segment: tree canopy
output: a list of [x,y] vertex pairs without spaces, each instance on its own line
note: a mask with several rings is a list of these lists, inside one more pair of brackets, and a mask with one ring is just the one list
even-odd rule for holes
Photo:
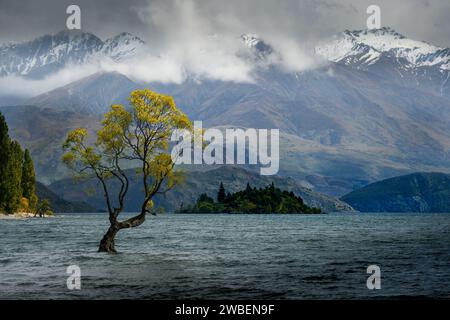
[[[266,213],[308,213],[312,214],[321,213],[320,209],[307,206],[301,197],[296,196],[293,192],[279,190],[273,183],[265,188],[252,188],[248,183],[245,190],[227,194],[222,201],[214,202],[213,198],[204,193],[200,195],[195,204],[180,208],[179,213],[253,213],[257,214]],[[225,193],[225,189],[222,182],[219,187],[217,199],[221,199]]]
[[36,182],[33,162],[28,150],[23,151],[19,143],[13,140],[9,137],[7,124],[4,117],[0,112],[0,211],[10,214],[20,211],[35,211],[38,199],[35,193],[35,186]]
[[[109,213],[110,228],[101,241],[99,251],[115,252],[114,237],[120,229],[140,226],[145,220],[146,213],[150,213],[153,205],[152,199],[156,194],[168,192],[182,177],[173,170],[174,164],[168,150],[172,131],[181,129],[192,130],[192,125],[187,116],[178,110],[172,97],[154,92],[148,89],[133,91],[129,97],[130,108],[120,105],[112,105],[110,111],[104,115],[100,128],[96,133],[95,143],[90,143],[88,129],[80,128],[69,133],[63,147],[65,151],[63,161],[71,168],[80,174],[94,174],[99,181],[103,190],[106,206]],[[129,186],[129,178],[123,169],[131,163],[138,165],[137,173],[141,178],[144,195],[140,212],[135,216],[121,221],[117,218],[123,210]],[[120,186],[119,191],[113,195],[109,181],[112,179],[118,181]]]

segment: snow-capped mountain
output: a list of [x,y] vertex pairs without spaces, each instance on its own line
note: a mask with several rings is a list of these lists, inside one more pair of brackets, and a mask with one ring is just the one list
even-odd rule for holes
[[387,55],[395,59],[404,61],[404,68],[408,69],[422,67],[436,67],[445,72],[450,70],[450,49],[446,48],[441,48],[422,41],[411,40],[389,27],[385,27],[380,29],[353,31],[345,31],[332,39],[317,46],[315,51],[319,55],[330,61],[344,63],[348,65],[353,65],[368,66],[374,64]]
[[104,55],[109,57],[116,61],[121,61],[133,56],[137,54],[144,45],[144,41],[140,39],[140,38],[129,33],[124,32],[116,36],[106,40],[101,51]]
[[42,77],[58,70],[70,63],[75,64],[83,64],[99,58],[108,58],[118,61],[125,59],[134,55],[143,47],[144,43],[141,39],[128,33],[123,33],[105,41],[104,41],[92,34],[73,30],[75,31],[63,31],[53,35],[46,35],[31,41],[21,43],[5,45],[0,47],[0,76],[16,75],[37,78]]
[[243,34],[242,36],[241,34],[241,39],[244,45],[249,49],[255,59],[259,60],[263,60],[268,57],[268,56],[274,52],[273,48],[268,44],[259,38],[259,36],[252,34]]

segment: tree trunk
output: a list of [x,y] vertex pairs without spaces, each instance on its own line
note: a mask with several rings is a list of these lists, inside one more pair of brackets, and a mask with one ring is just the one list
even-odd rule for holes
[[99,247],[98,252],[115,253],[118,253],[115,249],[115,237],[120,228],[119,228],[116,223],[115,225],[111,225],[106,233],[103,237],[100,243]]

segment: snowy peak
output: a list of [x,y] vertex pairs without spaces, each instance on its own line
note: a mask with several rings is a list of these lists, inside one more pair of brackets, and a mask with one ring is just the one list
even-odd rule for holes
[[347,38],[354,43],[358,43],[366,45],[373,48],[378,51],[383,52],[391,50],[409,50],[418,55],[421,54],[428,54],[434,52],[440,48],[435,47],[424,42],[409,39],[390,28],[381,28],[383,29],[366,30],[349,32],[351,31],[345,31],[344,33]]
[[140,38],[129,33],[124,32],[112,38],[105,40],[102,51],[106,55],[117,61],[120,61],[135,55],[143,47],[145,43]]
[[17,75],[39,78],[56,71],[68,64],[82,64],[97,59],[108,58],[118,61],[128,58],[136,54],[145,43],[140,39],[128,33],[123,33],[103,42],[101,39],[92,34],[83,32],[76,30],[70,31],[63,31],[53,35],[46,35],[27,42],[11,44],[0,47],[0,76]]
[[257,44],[261,42],[261,41],[257,35],[251,34],[244,34],[240,36],[244,44],[248,46],[249,48],[253,48],[256,47]]
[[245,46],[250,49],[254,56],[259,60],[261,60],[265,58],[270,55],[274,51],[272,47],[259,38],[257,35],[251,34],[243,34],[240,38]]
[[379,29],[352,31],[347,30],[328,41],[316,47],[316,53],[330,61],[337,62],[342,62],[347,64],[356,63],[370,65],[378,61],[384,55],[389,55],[398,59],[403,59],[410,65],[407,67],[436,66],[443,70],[448,70],[450,58],[448,54],[448,50],[434,46],[422,41],[418,41],[410,39],[390,28],[387,27]]

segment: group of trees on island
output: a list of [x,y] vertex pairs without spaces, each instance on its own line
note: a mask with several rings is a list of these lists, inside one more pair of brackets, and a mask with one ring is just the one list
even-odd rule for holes
[[177,213],[247,213],[251,214],[276,213],[294,213],[317,214],[322,212],[319,208],[313,208],[306,205],[301,197],[296,196],[292,191],[283,191],[275,187],[274,183],[264,188],[252,188],[248,182],[246,189],[233,193],[227,193],[221,181],[217,195],[217,202],[205,193],[201,194],[194,205],[184,206],[183,204]]
[[23,151],[21,146],[17,141],[10,139],[8,131],[8,127],[4,117],[0,112],[0,211],[8,214],[12,214],[20,211],[27,212],[43,215],[49,213],[49,202],[45,200],[39,203],[35,192],[36,184],[34,165],[32,159],[28,150]]

